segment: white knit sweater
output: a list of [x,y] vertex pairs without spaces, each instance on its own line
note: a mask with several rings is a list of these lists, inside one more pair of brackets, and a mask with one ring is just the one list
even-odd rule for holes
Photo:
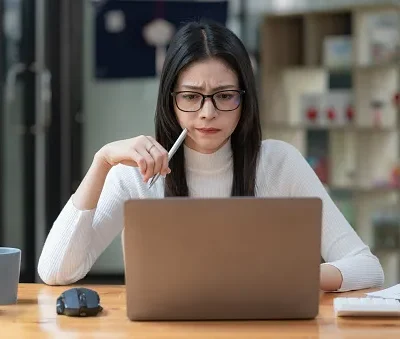
[[[79,211],[70,199],[55,222],[46,240],[38,265],[38,273],[44,282],[51,285],[63,285],[73,283],[85,276],[99,256],[123,229],[123,202],[132,198],[162,198],[164,184],[161,177],[151,189],[143,181],[138,169],[118,164],[110,170],[97,206],[94,210]],[[341,271],[344,280],[339,291],[346,291],[383,285],[384,276],[382,268],[378,260],[361,240],[332,201],[313,170],[298,150],[284,141],[264,140],[262,146],[256,181],[257,186],[256,195],[260,197],[277,197],[288,196],[292,197],[309,196],[320,197],[323,201],[323,217],[321,255],[325,262],[333,265]],[[230,143],[226,143],[223,147],[213,154],[202,154],[183,146],[186,162],[187,179],[190,197],[230,197],[232,181],[232,152]]]

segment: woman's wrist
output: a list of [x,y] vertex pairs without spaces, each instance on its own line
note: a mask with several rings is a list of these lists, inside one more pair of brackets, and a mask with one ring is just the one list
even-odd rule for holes
[[111,170],[112,166],[112,165],[108,163],[104,154],[104,149],[102,148],[96,153],[93,159],[92,166],[96,168],[100,168],[108,172],[109,171]]
[[90,210],[96,207],[101,193],[104,185],[105,180],[112,166],[105,161],[101,154],[97,153],[96,154],[89,169],[85,176],[74,195],[73,200],[75,207],[81,210]]

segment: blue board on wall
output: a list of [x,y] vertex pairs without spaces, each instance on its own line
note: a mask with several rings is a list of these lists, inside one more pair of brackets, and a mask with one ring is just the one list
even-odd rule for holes
[[[152,77],[156,76],[156,58],[155,47],[147,45],[142,35],[143,27],[158,17],[162,17],[174,25],[177,30],[184,22],[206,18],[219,22],[226,25],[228,8],[228,1],[155,1],[117,0],[101,1],[91,0],[96,5],[95,36],[95,76],[99,79],[112,79]],[[120,30],[110,30],[110,12],[122,15],[124,22],[124,27]]]

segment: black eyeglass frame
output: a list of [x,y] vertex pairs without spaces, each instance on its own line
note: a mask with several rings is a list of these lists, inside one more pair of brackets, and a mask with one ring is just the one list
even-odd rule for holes
[[[211,98],[213,104],[216,109],[220,111],[233,111],[237,109],[241,104],[242,102],[242,98],[245,93],[245,90],[235,90],[227,89],[225,90],[221,90],[216,92],[212,94],[206,95],[199,92],[193,91],[181,91],[171,92],[171,94],[174,98],[176,106],[182,111],[185,112],[197,112],[201,110],[203,108],[204,104],[206,98]],[[226,110],[222,110],[218,108],[215,101],[214,96],[223,92],[235,92],[239,93],[240,97],[240,99],[238,105],[233,109]],[[177,102],[176,96],[181,93],[193,93],[202,96],[202,100],[199,109],[195,110],[182,110],[179,106]]]

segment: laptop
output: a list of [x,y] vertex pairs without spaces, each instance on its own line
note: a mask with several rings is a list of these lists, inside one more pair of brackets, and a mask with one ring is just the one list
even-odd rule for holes
[[178,198],[128,200],[124,207],[125,222],[124,237],[124,250],[127,316],[131,321],[192,320],[261,320],[284,319],[314,319],[319,313],[322,207],[322,201],[318,198],[261,198],[249,197],[215,198]]

